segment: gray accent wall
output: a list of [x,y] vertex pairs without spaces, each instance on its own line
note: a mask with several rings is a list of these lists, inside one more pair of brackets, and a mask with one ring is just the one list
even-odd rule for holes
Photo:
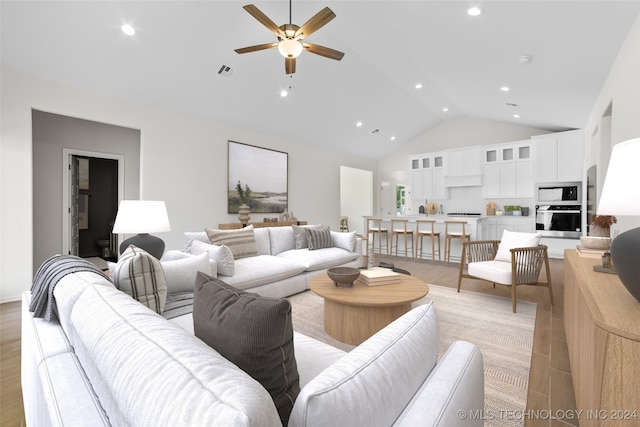
[[62,253],[63,207],[63,148],[95,152],[97,158],[102,153],[118,154],[124,156],[125,172],[125,199],[138,199],[140,184],[140,130],[75,118],[36,110],[32,110],[33,214],[33,268],[34,272],[43,261],[53,255]]

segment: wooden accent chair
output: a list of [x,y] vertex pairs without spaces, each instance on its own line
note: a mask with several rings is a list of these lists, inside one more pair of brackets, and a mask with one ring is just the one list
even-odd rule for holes
[[398,247],[398,242],[399,236],[404,236],[404,254],[406,258],[408,255],[408,242],[411,242],[411,257],[414,258],[414,246],[413,237],[414,235],[413,230],[408,229],[408,219],[391,219],[391,252],[393,252],[393,242],[395,236],[395,245],[396,249],[395,254],[397,257]]
[[[462,279],[466,278],[486,280],[493,283],[494,287],[498,284],[511,287],[512,301],[512,307],[514,314],[516,311],[516,287],[522,285],[529,285],[547,287],[551,304],[553,304],[553,295],[547,250],[547,246],[538,244],[527,247],[514,247],[497,240],[486,240],[482,241],[463,242],[462,255],[457,289],[460,293]],[[546,281],[542,283],[539,279],[543,264],[545,268]],[[513,233],[517,234],[535,234],[533,233]],[[468,268],[465,274],[465,264]],[[505,242],[505,234],[502,241]]]
[[[441,243],[440,238],[440,232],[435,232],[435,225],[436,221],[432,219],[416,219],[416,257],[422,259],[423,253],[423,238],[431,238],[431,249],[432,260],[435,260],[435,252],[437,251],[439,260],[441,260],[440,247]],[[434,243],[437,238],[437,245]]]

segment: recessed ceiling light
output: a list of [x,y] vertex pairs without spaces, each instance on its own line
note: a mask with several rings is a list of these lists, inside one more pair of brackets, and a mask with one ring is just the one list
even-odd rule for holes
[[415,88],[418,89],[420,89],[424,86],[420,83],[416,83],[418,84],[415,84]]
[[394,136],[393,136],[389,139],[392,141],[393,141],[397,138]]
[[471,16],[478,16],[482,14],[483,13],[483,9],[479,7],[475,6],[473,7],[472,7],[467,10],[467,14]]
[[510,90],[510,88],[506,86],[503,86],[499,89],[504,92],[509,92]]
[[443,112],[447,112],[450,110],[446,107],[442,109]]
[[121,29],[124,34],[131,36],[135,35],[135,30],[132,26],[128,24],[123,24],[125,25],[122,25]]
[[526,64],[530,63],[533,59],[533,57],[529,55],[521,55],[523,56],[519,56],[519,62],[522,64]]
[[288,91],[284,90],[283,90],[280,92],[280,96],[283,97],[283,98],[288,96]]
[[520,118],[520,115],[516,114],[514,114],[513,117],[516,118]]
[[358,121],[356,124],[357,127],[360,127],[364,124],[360,121]]

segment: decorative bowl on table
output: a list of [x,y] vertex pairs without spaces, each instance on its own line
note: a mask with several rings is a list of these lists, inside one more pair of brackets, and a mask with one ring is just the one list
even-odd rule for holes
[[340,287],[352,287],[354,282],[360,275],[360,270],[356,268],[350,267],[335,267],[327,270],[327,274],[330,279],[334,281],[335,286]]
[[611,244],[611,237],[591,236],[581,236],[580,239],[582,246],[589,249],[593,249],[606,250],[610,248]]

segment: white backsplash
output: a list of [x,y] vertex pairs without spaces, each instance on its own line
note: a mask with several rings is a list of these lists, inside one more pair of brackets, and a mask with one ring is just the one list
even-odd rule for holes
[[[449,189],[449,198],[446,200],[433,200],[443,206],[444,213],[459,212],[470,212],[486,214],[486,204],[489,202],[495,202],[499,209],[503,209],[503,205],[519,205],[523,207],[529,207],[530,217],[535,211],[534,198],[490,199],[483,198],[482,187],[456,187]],[[411,211],[406,213],[409,215],[414,215],[419,213],[419,206],[425,204],[425,202],[414,201],[411,207]]]

